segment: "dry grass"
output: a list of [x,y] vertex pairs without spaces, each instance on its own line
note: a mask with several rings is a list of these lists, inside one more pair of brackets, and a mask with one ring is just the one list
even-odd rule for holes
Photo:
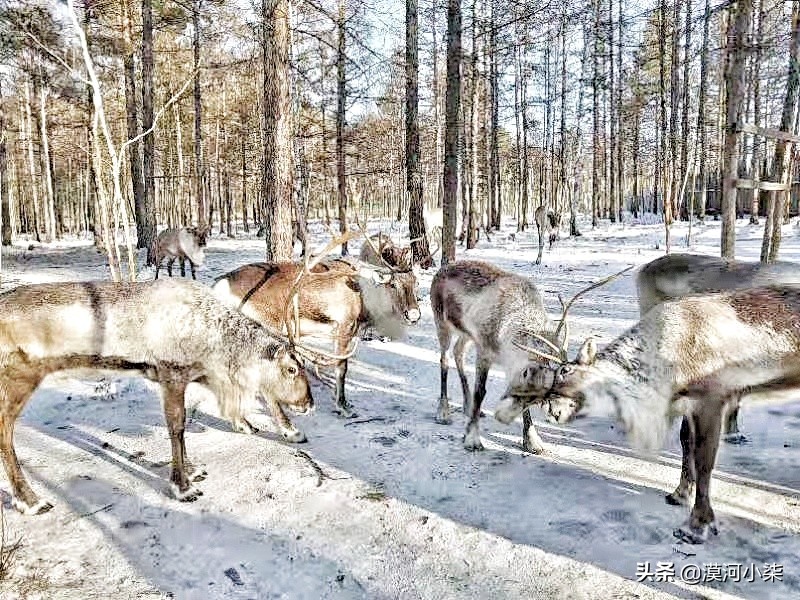
[[22,539],[21,537],[12,542],[9,538],[7,531],[5,516],[2,504],[0,502],[0,582],[8,577],[14,564],[18,552],[22,546]]

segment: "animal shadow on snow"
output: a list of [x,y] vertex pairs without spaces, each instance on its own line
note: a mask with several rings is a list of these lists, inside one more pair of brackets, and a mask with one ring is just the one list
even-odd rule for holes
[[[783,582],[763,583],[712,582],[707,585],[755,599],[777,592],[789,597],[800,593],[800,581],[788,566],[800,563],[800,538],[779,529],[727,514],[718,506],[721,534],[702,547],[678,545],[671,532],[689,516],[687,508],[667,506],[663,490],[654,486],[627,483],[585,468],[519,453],[521,423],[503,426],[490,417],[481,418],[481,432],[488,449],[479,453],[466,452],[461,445],[465,423],[463,412],[455,412],[452,426],[434,423],[439,384],[438,358],[435,362],[408,359],[405,384],[395,382],[400,370],[396,355],[372,343],[369,348],[370,370],[361,370],[348,390],[363,422],[343,427],[343,422],[331,414],[329,400],[315,395],[317,413],[303,426],[310,440],[306,449],[320,462],[335,466],[359,479],[379,485],[385,493],[450,519],[522,543],[589,563],[627,578],[634,578],[639,562],[674,561],[679,569],[682,559],[702,563],[781,563],[787,567]],[[534,411],[537,426],[546,443],[586,449],[588,444],[574,428],[556,428],[542,422],[542,414]],[[621,444],[621,436],[613,443],[590,447],[599,462],[607,454],[634,455],[634,451]],[[485,406],[491,412],[504,387],[503,379],[490,377]],[[392,376],[383,394],[359,390],[364,380],[380,386],[380,369]],[[460,406],[462,397],[454,368],[450,371],[450,403]],[[666,485],[677,485],[680,455],[673,451],[671,462],[675,479]],[[671,584],[661,588],[684,597],[688,592]],[[696,553],[688,560],[677,550]]]
[[[377,597],[369,593],[347,566],[308,547],[301,537],[290,531],[279,532],[246,525],[207,511],[196,513],[179,509],[177,504],[152,505],[125,491],[120,491],[113,483],[99,478],[91,479],[74,478],[62,485],[54,486],[37,478],[39,483],[77,514],[88,520],[101,534],[105,543],[115,546],[143,580],[142,586],[150,588],[149,593],[159,593],[183,600],[223,598],[284,598],[287,590],[293,590],[291,597],[312,600],[327,598],[357,599]],[[108,585],[112,572],[105,576],[100,570],[98,586]],[[58,529],[55,513],[37,518],[53,520],[51,527]]]

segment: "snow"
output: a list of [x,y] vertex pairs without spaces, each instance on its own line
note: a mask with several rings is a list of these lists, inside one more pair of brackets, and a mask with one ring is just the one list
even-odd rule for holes
[[[535,424],[548,447],[546,456],[531,456],[520,451],[521,424],[502,425],[490,416],[505,383],[500,369],[491,370],[481,432],[486,451],[469,454],[461,445],[465,424],[455,369],[449,379],[455,420],[450,426],[434,423],[439,387],[438,347],[429,302],[430,271],[420,278],[422,318],[403,341],[362,343],[348,373],[347,394],[360,416],[345,421],[332,414],[331,389],[313,379],[316,413],[292,418],[310,440],[301,446],[284,443],[267,413],[256,408],[251,420],[262,430],[256,435],[233,433],[208,392],[194,384],[187,390],[189,456],[209,474],[197,485],[205,494],[194,503],[180,503],[169,496],[169,442],[156,388],[140,379],[90,380],[53,375],[39,388],[17,423],[15,445],[25,472],[37,492],[55,507],[41,516],[24,516],[11,509],[8,482],[0,475],[7,538],[24,540],[8,580],[0,584],[0,598],[293,598],[776,598],[800,597],[800,398],[797,393],[745,401],[740,419],[749,444],[722,445],[711,490],[721,532],[701,547],[677,543],[671,531],[687,517],[688,509],[668,506],[662,496],[679,481],[680,453],[676,430],[664,450],[648,456],[633,451],[610,419],[582,419],[568,426],[551,425],[535,412]],[[564,239],[535,267],[536,233],[513,233],[513,224],[463,256],[486,260],[534,278],[554,319],[558,316],[558,293],[567,297],[600,277],[653,259],[664,253],[663,227],[651,219],[643,224],[581,224],[583,237]],[[104,258],[83,239],[40,246],[23,240],[4,252],[1,291],[23,283],[108,278]],[[633,272],[581,298],[570,312],[571,355],[589,334],[605,344],[636,321],[638,314]],[[677,575],[686,564],[718,566],[783,565],[783,581],[732,581],[637,583],[637,564],[648,561],[653,572],[660,562],[673,564]],[[236,239],[211,237],[200,280],[206,283],[244,263],[263,259],[263,240],[242,234]],[[719,222],[693,225],[691,251],[718,255]],[[737,223],[737,258],[755,260],[759,254],[761,227]],[[800,236],[793,225],[785,227],[781,258],[800,261]],[[673,250],[685,251],[687,227],[677,223],[672,230]],[[311,223],[317,247],[327,238],[320,223]],[[149,268],[139,278],[153,277]]]

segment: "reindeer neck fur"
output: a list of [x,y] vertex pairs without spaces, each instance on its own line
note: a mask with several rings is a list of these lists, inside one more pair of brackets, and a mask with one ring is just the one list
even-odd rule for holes
[[800,288],[774,286],[741,290],[726,293],[689,296],[660,304],[648,312],[639,323],[600,352],[591,368],[592,382],[584,389],[589,403],[617,414],[625,424],[634,442],[641,446],[655,446],[660,443],[672,417],[692,411],[698,402],[726,402],[733,394],[800,386],[800,368],[796,367],[800,354]]
[[614,415],[623,425],[633,445],[643,449],[654,449],[660,447],[675,415],[671,414],[672,384],[669,374],[670,366],[662,363],[659,356],[653,352],[652,344],[637,325],[615,340],[599,353],[594,363],[590,366],[587,381],[582,388],[590,414]]
[[361,293],[362,309],[360,320],[363,324],[371,324],[380,335],[394,339],[399,339],[405,334],[406,328],[405,318],[395,310],[390,295],[395,292],[383,284],[376,283],[367,277],[359,276],[358,282]]

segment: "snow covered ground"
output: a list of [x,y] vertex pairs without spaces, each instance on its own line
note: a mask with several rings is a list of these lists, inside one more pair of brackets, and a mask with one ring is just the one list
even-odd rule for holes
[[[62,377],[48,379],[26,408],[17,426],[16,449],[35,490],[56,504],[52,512],[27,518],[10,509],[8,482],[0,476],[7,539],[23,538],[9,580],[0,583],[0,598],[128,599],[141,598],[373,598],[800,598],[800,394],[744,404],[740,421],[750,443],[722,446],[711,492],[722,531],[702,547],[676,543],[671,531],[686,518],[687,509],[668,506],[662,496],[679,481],[680,455],[676,430],[664,451],[647,457],[632,451],[611,420],[584,419],[565,427],[551,425],[539,414],[536,424],[549,449],[547,457],[522,454],[519,422],[505,427],[489,416],[504,386],[502,375],[492,372],[481,427],[486,451],[468,454],[461,446],[464,422],[459,408],[450,427],[434,423],[439,382],[438,351],[428,293],[432,272],[421,276],[422,319],[402,342],[364,342],[351,365],[347,392],[360,417],[345,422],[331,413],[330,389],[315,381],[316,413],[293,419],[308,435],[309,443],[293,446],[279,439],[268,415],[258,408],[253,419],[262,432],[251,436],[234,433],[218,415],[214,400],[201,387],[189,386],[188,453],[209,472],[199,485],[206,495],[188,505],[168,498],[169,443],[156,389],[138,379],[79,380]],[[663,229],[659,224],[603,225],[594,231],[584,222],[582,238],[564,240],[535,267],[536,233],[511,235],[512,225],[464,256],[483,259],[534,278],[555,318],[558,292],[568,296],[599,277],[663,254]],[[29,247],[26,241],[4,250],[0,290],[31,282],[107,278],[103,258],[85,241]],[[605,344],[634,322],[638,312],[632,273],[582,298],[571,312],[572,353],[589,333]],[[263,259],[263,241],[242,235],[237,239],[211,238],[203,282],[245,263]],[[738,222],[737,257],[753,260],[758,256],[761,228]],[[719,222],[694,227],[691,250],[718,255]],[[800,261],[800,237],[795,226],[786,226],[781,258]],[[675,225],[672,237],[675,251],[685,250],[686,226]],[[687,564],[707,569],[701,584],[679,580],[695,573]],[[461,398],[454,372],[449,379],[452,404],[460,406]],[[781,580],[771,581],[765,564],[783,566]],[[657,574],[637,584],[637,572],[646,569]],[[319,224],[313,224],[317,243],[326,239]]]

